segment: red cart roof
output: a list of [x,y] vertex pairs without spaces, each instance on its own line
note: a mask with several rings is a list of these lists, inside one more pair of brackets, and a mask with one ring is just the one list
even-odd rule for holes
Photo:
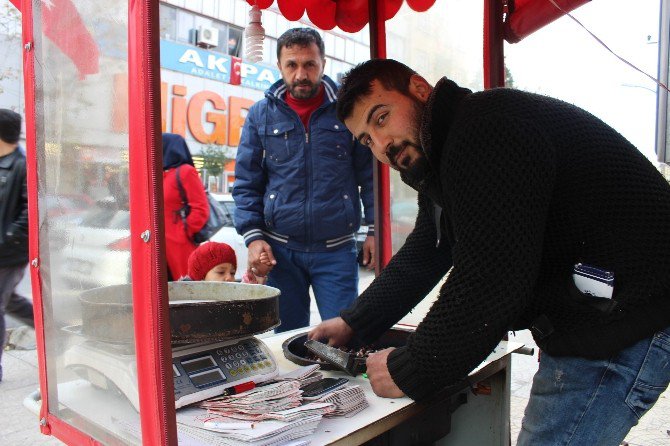
[[[369,21],[369,9],[368,0],[277,0],[277,5],[281,13],[287,20],[296,21],[302,18],[306,14],[310,21],[317,27],[324,30],[330,30],[336,26],[344,31],[353,33],[362,29]],[[507,16],[505,20],[505,39],[511,43],[517,42],[528,35],[590,0],[507,0]],[[388,20],[394,17],[402,5],[403,0],[378,0],[383,6],[383,19]],[[418,12],[425,12],[434,5],[435,0],[406,0],[409,7]],[[246,0],[251,7],[255,4],[261,9],[266,9],[273,4],[274,0]]]

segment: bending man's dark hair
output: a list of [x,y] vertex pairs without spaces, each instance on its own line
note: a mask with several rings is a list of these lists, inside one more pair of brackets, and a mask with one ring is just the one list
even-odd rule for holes
[[21,125],[22,117],[17,113],[8,109],[0,109],[0,140],[1,140],[8,144],[15,144],[19,141],[21,130]]
[[409,95],[409,84],[411,76],[417,74],[414,70],[402,63],[392,59],[372,59],[358,65],[347,72],[338,91],[338,98],[336,108],[338,120],[343,121],[351,116],[355,104],[357,100],[370,94],[372,81],[378,80],[386,90],[395,90],[405,95]]
[[281,48],[289,48],[294,45],[297,45],[301,47],[306,47],[313,43],[317,45],[322,59],[325,58],[325,47],[320,34],[312,28],[305,27],[303,28],[292,28],[283,33],[279,38],[277,42],[277,58],[280,59]]

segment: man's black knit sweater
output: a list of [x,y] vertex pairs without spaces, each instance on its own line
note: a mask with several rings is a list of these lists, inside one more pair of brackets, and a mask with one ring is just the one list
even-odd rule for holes
[[[396,384],[411,398],[420,399],[464,377],[491,352],[508,330],[540,326],[543,335],[533,331],[539,346],[551,355],[605,358],[670,324],[670,187],[649,161],[617,132],[584,110],[551,98],[508,89],[472,93],[443,78],[432,92],[422,121],[421,142],[432,171],[416,188],[419,192],[419,211],[414,231],[381,274],[342,317],[364,341],[372,341],[410,311],[452,269],[432,307],[406,345],[389,354],[387,366]],[[580,262],[614,272],[613,300],[582,295],[573,283],[573,266]]]

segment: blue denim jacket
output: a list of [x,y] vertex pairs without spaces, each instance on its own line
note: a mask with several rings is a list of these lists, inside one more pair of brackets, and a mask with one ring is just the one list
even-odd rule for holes
[[324,251],[342,248],[346,245],[353,246],[355,233],[361,225],[361,199],[364,205],[366,222],[372,232],[374,227],[372,153],[358,143],[344,125],[336,118],[335,105],[337,85],[325,75],[322,80],[325,87],[324,103],[310,116],[309,129],[305,129],[298,115],[284,100],[287,89],[282,79],[266,91],[265,98],[251,107],[244,125],[237,153],[233,196],[236,203],[235,224],[237,230],[244,238],[247,245],[257,239],[269,239],[285,244],[290,248],[305,251]]

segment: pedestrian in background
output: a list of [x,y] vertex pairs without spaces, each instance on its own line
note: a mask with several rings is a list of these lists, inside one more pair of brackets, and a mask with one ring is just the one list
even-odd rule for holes
[[[0,109],[0,337],[4,348],[6,328],[5,314],[9,314],[25,324],[34,328],[34,320],[32,303],[24,297],[16,293],[16,287],[23,278],[28,262],[28,213],[26,171],[26,159],[18,145],[21,129],[21,115],[7,109]],[[2,367],[0,363],[0,382],[2,379]],[[0,361],[4,349],[0,348]]]
[[[237,154],[233,195],[236,204],[235,227],[244,238],[249,251],[248,261],[251,272],[258,278],[268,275],[267,285],[279,288],[281,292],[279,307],[281,322],[278,332],[309,326],[310,306],[309,287],[313,288],[316,301],[322,319],[334,318],[358,296],[358,267],[354,236],[361,223],[361,196],[369,231],[363,249],[363,263],[374,267],[374,209],[371,153],[355,141],[351,134],[335,115],[336,84],[324,74],[325,58],[324,44],[318,32],[309,28],[294,28],[284,33],[277,41],[278,66],[283,77],[266,91],[265,98],[251,107],[244,125]],[[260,260],[264,252],[274,264],[269,267]]]
[[177,280],[188,274],[188,257],[196,249],[197,245],[193,240],[193,236],[204,227],[209,217],[209,207],[203,184],[195,167],[188,147],[183,137],[177,134],[163,133],[162,137],[163,145],[163,186],[166,254],[169,276],[169,280]]

